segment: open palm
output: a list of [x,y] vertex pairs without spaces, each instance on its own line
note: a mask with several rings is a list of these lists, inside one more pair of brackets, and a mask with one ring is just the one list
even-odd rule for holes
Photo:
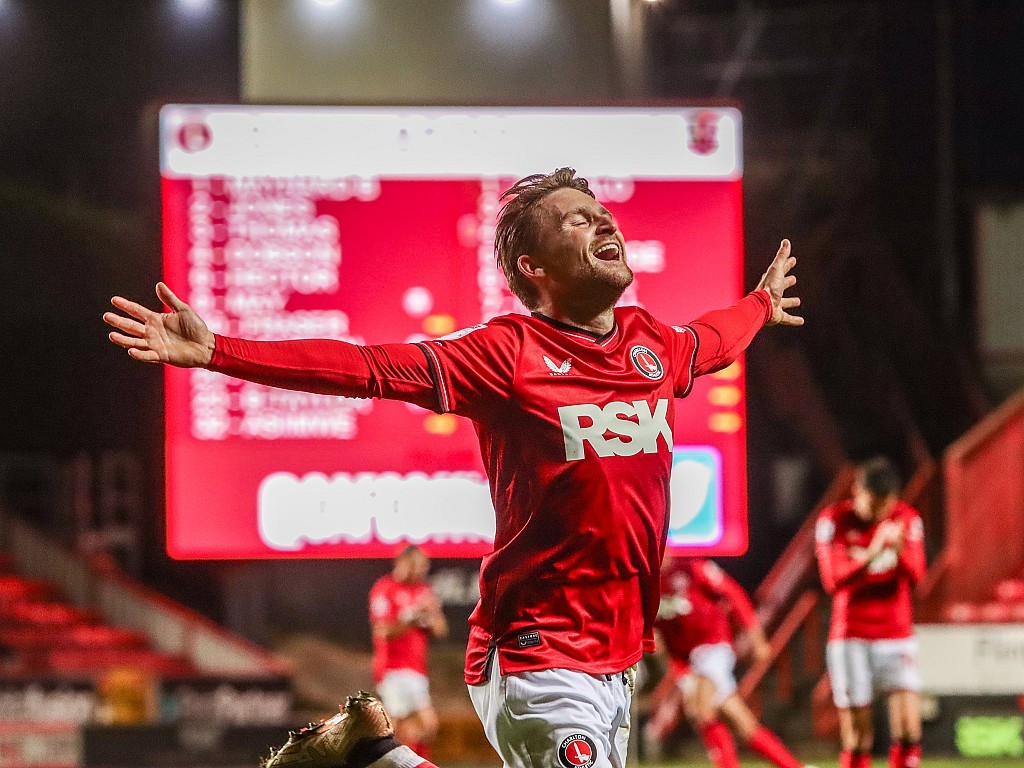
[[119,296],[112,297],[111,303],[128,317],[111,312],[104,313],[103,321],[118,330],[108,334],[111,341],[127,350],[130,356],[143,362],[164,363],[180,367],[198,367],[207,365],[211,360],[214,347],[214,336],[200,316],[174,294],[166,284],[159,282],[156,287],[157,297],[170,308],[171,312],[157,312]]
[[796,284],[797,278],[790,273],[796,263],[796,257],[791,255],[791,247],[789,239],[784,239],[773,261],[759,283],[758,288],[767,290],[771,297],[773,308],[773,313],[768,325],[798,326],[804,324],[804,319],[799,316],[790,314],[787,310],[794,309],[800,306],[800,298],[793,296],[784,296],[785,291]]

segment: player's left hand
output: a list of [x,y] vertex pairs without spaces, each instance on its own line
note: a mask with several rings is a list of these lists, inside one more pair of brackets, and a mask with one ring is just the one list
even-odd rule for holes
[[795,296],[784,296],[785,291],[796,284],[798,278],[790,273],[796,264],[796,257],[791,255],[791,245],[789,239],[783,239],[776,256],[758,284],[757,289],[766,289],[770,295],[773,308],[772,316],[767,325],[801,326],[804,322],[804,318],[790,314],[787,310],[794,309],[802,304],[800,298]]

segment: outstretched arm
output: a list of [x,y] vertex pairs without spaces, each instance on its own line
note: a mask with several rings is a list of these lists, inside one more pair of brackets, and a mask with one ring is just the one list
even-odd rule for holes
[[793,296],[785,296],[785,292],[796,284],[796,277],[790,273],[796,264],[796,259],[792,254],[789,240],[783,240],[775,257],[754,291],[732,307],[706,313],[689,325],[699,339],[694,368],[694,375],[711,373],[726,367],[740,355],[763,325],[800,326],[804,319],[788,312],[800,305],[800,298]]
[[119,296],[112,298],[112,304],[128,317],[111,312],[103,314],[103,320],[117,330],[108,334],[110,340],[127,350],[134,359],[151,363],[164,363],[180,367],[203,367],[211,361],[215,346],[215,337],[200,316],[176,296],[166,284],[158,282],[156,289],[157,298],[170,308],[171,312],[158,312]]
[[432,409],[438,408],[437,394],[426,355],[419,347],[409,344],[362,346],[341,341],[321,339],[264,342],[215,336],[198,314],[182,301],[163,283],[157,283],[157,296],[170,308],[170,312],[157,312],[121,297],[115,297],[111,302],[128,316],[107,312],[103,319],[116,330],[108,336],[137,360],[183,367],[202,367],[246,380],[281,388],[352,397],[376,397],[401,400]]

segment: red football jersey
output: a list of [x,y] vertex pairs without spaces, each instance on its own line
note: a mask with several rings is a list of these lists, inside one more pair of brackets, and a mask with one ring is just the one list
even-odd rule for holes
[[[408,612],[416,610],[430,600],[436,599],[429,582],[408,583],[397,581],[389,574],[380,578],[371,589],[368,600],[371,624],[379,622],[395,622],[403,620]],[[387,672],[399,669],[408,669],[426,675],[429,633],[423,628],[412,626],[399,636],[390,639],[374,636],[373,673],[378,684]]]
[[[465,679],[472,685],[485,679],[489,654],[495,649],[503,672],[566,668],[597,674],[618,672],[639,660],[643,650],[653,650],[653,626],[659,600],[659,568],[666,540],[673,442],[674,398],[688,395],[695,376],[727,365],[743,347],[721,358],[721,349],[700,354],[697,332],[690,328],[665,326],[641,308],[616,308],[614,330],[599,338],[539,316],[504,315],[455,339],[424,343],[435,365],[442,408],[475,420],[497,520],[494,551],[483,559],[480,578],[481,600],[471,617]],[[759,301],[748,339],[766,321],[769,303],[765,294],[747,301]]]
[[[854,513],[852,501],[845,501],[821,511],[816,526],[816,553],[823,585],[833,596],[830,639],[852,638],[872,640],[906,638],[913,634],[912,603],[912,586],[923,576],[925,569],[924,539],[922,523],[916,509],[899,501],[885,521],[865,523]],[[854,556],[868,548],[879,526],[888,521],[900,522],[905,528],[905,544],[900,552],[888,547],[868,564]]]
[[737,358],[772,315],[769,293],[759,289],[727,309],[709,312],[687,326],[666,326],[636,306],[616,308],[614,329],[600,338],[541,316],[506,315],[439,339],[421,343],[363,346],[328,340],[262,342],[218,337],[210,369],[273,386],[347,396],[398,399],[474,420],[496,516],[494,551],[483,559],[480,578],[481,599],[471,617],[465,681],[475,685],[485,680],[489,655],[497,651],[502,672],[563,668],[597,674],[616,673],[638,661],[644,650],[653,650],[653,627],[659,601],[659,570],[666,540],[673,443],[674,398],[688,394],[695,376],[720,370]]
[[733,641],[730,614],[746,629],[757,625],[757,618],[751,601],[741,586],[713,562],[702,558],[676,560],[662,575],[661,596],[656,625],[661,635],[667,652],[673,661],[686,662],[695,647],[702,645]]

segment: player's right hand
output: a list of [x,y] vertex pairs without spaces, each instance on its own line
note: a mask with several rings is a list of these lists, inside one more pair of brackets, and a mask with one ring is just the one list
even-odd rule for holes
[[200,316],[174,294],[166,284],[159,282],[156,287],[156,296],[172,310],[168,312],[156,312],[120,296],[114,296],[110,302],[127,316],[109,312],[104,313],[103,320],[117,330],[108,334],[111,341],[127,350],[130,356],[143,362],[168,364],[180,367],[201,367],[209,364],[212,358],[215,342],[214,336]]

